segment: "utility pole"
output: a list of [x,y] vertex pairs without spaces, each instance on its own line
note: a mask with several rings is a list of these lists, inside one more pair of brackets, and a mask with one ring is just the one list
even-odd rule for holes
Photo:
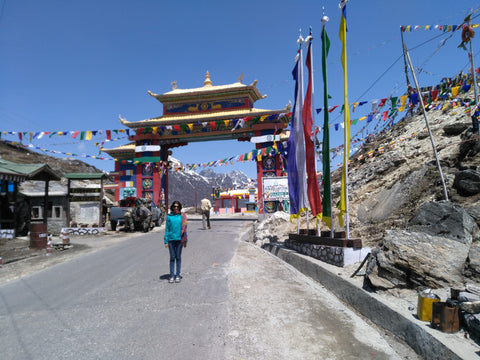
[[[475,71],[473,51],[472,45],[472,41],[470,38],[469,45],[469,58],[471,65],[471,70],[473,81],[474,94],[475,98],[474,103],[475,108],[473,109],[478,109],[478,88],[476,75]],[[478,144],[477,146],[480,151],[480,135],[478,119],[476,115],[475,116],[476,111],[474,111],[472,116],[473,132],[475,134],[478,136]],[[470,30],[472,28],[472,23],[471,18],[469,15],[468,25]]]
[[197,199],[197,182],[195,179],[195,186],[194,184],[195,188],[195,213],[197,213],[197,202],[198,204]]
[[430,138],[434,154],[438,170],[439,170],[440,176],[442,183],[444,194],[445,200],[448,201],[448,196],[446,187],[441,167],[438,157],[434,140],[430,128],[422,96],[420,87],[419,87],[413,66],[407,49],[405,43],[403,45],[405,54],[411,71],[412,75],[417,91],[419,98],[419,100],[425,120],[428,131]]

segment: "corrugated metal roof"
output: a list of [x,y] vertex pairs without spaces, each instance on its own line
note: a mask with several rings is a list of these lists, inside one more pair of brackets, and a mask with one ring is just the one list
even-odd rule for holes
[[68,173],[64,176],[68,179],[77,179],[75,180],[81,179],[85,180],[92,179],[99,179],[106,178],[109,176],[104,173]]
[[11,162],[4,159],[0,159],[0,173],[7,175],[14,176],[12,175],[19,176],[27,178],[25,179],[38,180],[59,180],[62,178],[46,164],[24,164]]
[[0,171],[5,173],[20,174],[27,175],[33,171],[37,170],[46,164],[23,164],[11,162],[3,159],[0,159]]

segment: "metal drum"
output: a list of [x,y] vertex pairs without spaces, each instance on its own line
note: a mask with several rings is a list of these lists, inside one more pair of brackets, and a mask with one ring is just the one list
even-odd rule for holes
[[47,225],[42,223],[40,224],[31,224],[30,227],[30,245],[29,247],[33,249],[45,249],[47,246],[47,241],[48,237],[47,230]]

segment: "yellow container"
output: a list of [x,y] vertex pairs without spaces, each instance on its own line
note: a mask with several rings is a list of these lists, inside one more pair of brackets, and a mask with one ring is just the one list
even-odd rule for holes
[[418,294],[417,313],[418,318],[422,321],[431,321],[432,317],[432,303],[441,301],[438,295],[428,292],[423,291]]

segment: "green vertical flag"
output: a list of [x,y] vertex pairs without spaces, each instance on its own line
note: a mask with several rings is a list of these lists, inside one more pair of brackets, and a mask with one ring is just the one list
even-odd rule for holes
[[[329,134],[329,112],[324,110],[323,140],[322,151],[323,175],[323,188],[322,211],[322,221],[331,228],[331,212],[332,208],[331,197],[330,155]],[[324,109],[328,109],[328,100],[329,96],[328,93],[327,70],[327,58],[330,46],[330,42],[325,28],[325,24],[323,24],[321,36],[322,38],[322,70],[324,86]]]

